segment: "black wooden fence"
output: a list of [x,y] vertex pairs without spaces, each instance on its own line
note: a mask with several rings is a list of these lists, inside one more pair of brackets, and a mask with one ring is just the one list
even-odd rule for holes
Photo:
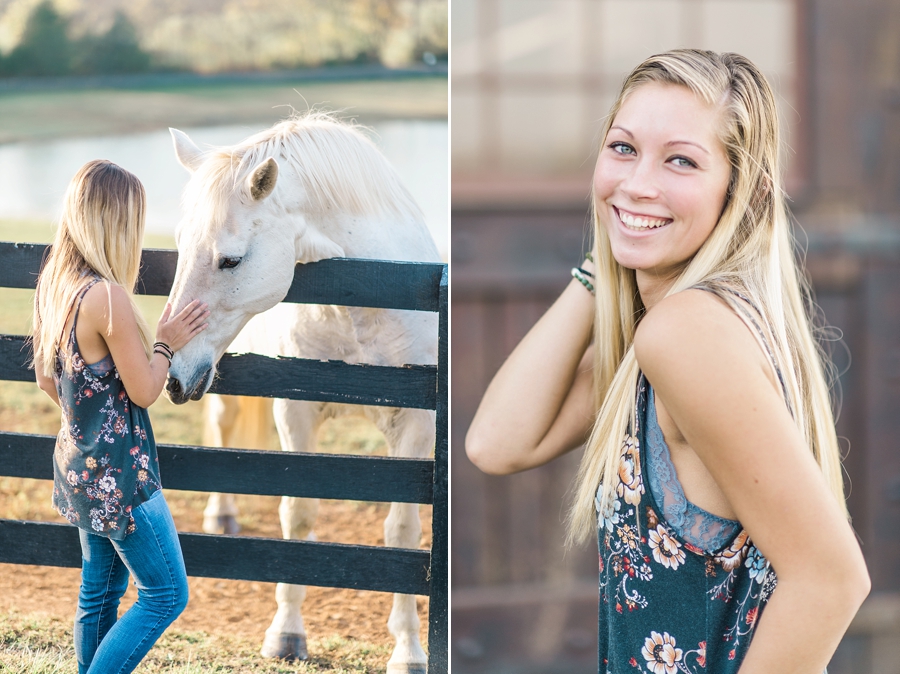
[[[212,393],[432,409],[436,410],[435,460],[250,451],[174,445],[158,445],[160,470],[167,488],[218,492],[433,504],[432,551],[302,541],[179,533],[188,575],[429,595],[429,673],[442,674],[448,672],[448,473],[447,469],[448,387],[448,268],[443,264],[334,259],[298,266],[286,302],[326,304],[439,312],[439,365],[375,366],[254,355],[224,355]],[[68,567],[81,566],[77,529],[69,525],[0,519],[0,562]],[[0,432],[0,475],[52,480],[52,456],[55,438],[50,436]],[[46,245],[0,243],[0,287],[33,288]],[[143,294],[168,295],[175,274],[176,251],[144,250],[138,291]],[[30,356],[23,336],[0,335],[0,380],[34,381],[34,373],[25,366]]]

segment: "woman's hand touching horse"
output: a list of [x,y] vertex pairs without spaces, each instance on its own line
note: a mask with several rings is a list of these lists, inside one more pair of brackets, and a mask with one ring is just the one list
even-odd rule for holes
[[156,339],[170,347],[173,352],[178,351],[209,325],[205,321],[209,316],[208,305],[198,300],[193,300],[172,318],[172,303],[167,303],[158,323],[156,333]]

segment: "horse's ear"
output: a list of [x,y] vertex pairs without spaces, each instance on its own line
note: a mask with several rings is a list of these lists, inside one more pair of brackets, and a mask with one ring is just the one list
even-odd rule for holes
[[193,173],[203,161],[203,151],[199,149],[187,135],[179,130],[173,128],[169,128],[173,140],[176,156],[180,164],[190,172]]
[[277,180],[278,172],[278,163],[271,157],[269,157],[254,169],[248,180],[248,185],[251,196],[255,201],[260,201],[269,196],[274,189]]

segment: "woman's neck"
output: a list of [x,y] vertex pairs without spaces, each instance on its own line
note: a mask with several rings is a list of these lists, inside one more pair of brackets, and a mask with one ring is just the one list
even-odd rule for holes
[[643,304],[646,310],[650,310],[654,305],[664,298],[677,278],[678,274],[676,273],[664,276],[653,274],[640,270],[636,270],[635,277],[639,293]]

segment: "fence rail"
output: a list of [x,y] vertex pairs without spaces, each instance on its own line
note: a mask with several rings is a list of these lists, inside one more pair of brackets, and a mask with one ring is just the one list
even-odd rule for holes
[[[341,361],[322,361],[285,357],[273,358],[251,353],[247,354],[225,354],[219,363],[216,378],[209,392],[220,394],[254,396],[367,405],[435,409],[437,366],[419,365],[393,367],[346,363]],[[12,381],[34,381],[34,373],[26,366],[31,356],[25,337],[14,335],[0,335],[0,379]]]
[[[260,451],[160,444],[158,448],[159,463],[166,489],[202,491],[219,491],[227,493],[429,504],[433,501],[433,464],[431,460],[417,459]],[[53,480],[52,464],[55,436],[0,432],[0,470],[5,476]],[[266,475],[262,482],[258,475]]]
[[[433,504],[431,551],[246,537],[179,533],[188,575],[429,595],[429,673],[442,674],[448,671],[447,550],[448,497],[447,436],[448,277],[445,264],[346,259],[334,259],[296,266],[293,284],[284,301],[435,312],[439,313],[438,364],[388,367],[250,354],[225,354],[212,393],[428,409],[436,411],[435,460],[307,454],[159,444],[160,471],[167,488],[222,492]],[[81,553],[76,529],[70,525],[0,519],[0,562],[80,567]],[[52,458],[55,437],[0,431],[0,475],[52,480]],[[34,288],[47,245],[0,242],[0,287]],[[167,295],[175,275],[176,251],[144,250],[138,288],[140,294]],[[0,335],[0,380],[33,381],[27,340],[21,335]]]
[[[194,576],[272,582],[277,582],[429,595],[429,555],[426,551],[381,547],[235,536],[178,533],[188,574]],[[9,520],[0,520],[0,547],[3,551],[1,562],[7,563],[67,567],[81,567],[81,551],[77,528],[67,524]]]
[[[403,262],[337,258],[296,266],[293,283],[283,302],[323,304],[436,312],[440,311],[439,287],[445,265],[436,263]],[[43,258],[50,246],[42,244],[0,242],[0,287],[21,288],[34,288]],[[177,258],[173,250],[145,249],[142,255],[141,271],[136,290],[139,294],[168,296],[175,274]]]

